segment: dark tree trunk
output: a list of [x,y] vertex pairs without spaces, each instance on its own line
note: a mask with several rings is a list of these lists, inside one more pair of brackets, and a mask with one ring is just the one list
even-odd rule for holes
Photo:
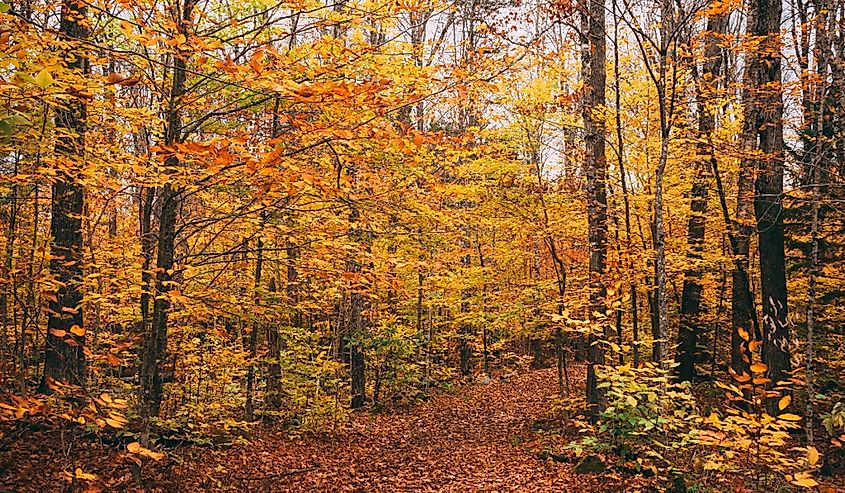
[[[748,374],[750,366],[750,352],[748,342],[754,334],[759,333],[753,298],[750,288],[748,272],[748,253],[749,233],[746,226],[730,218],[726,195],[717,161],[712,158],[711,165],[723,219],[726,226],[730,249],[733,259],[731,302],[731,370],[738,375]],[[748,207],[747,192],[750,183],[747,168],[740,167],[737,202],[737,217],[748,217]]]
[[[472,335],[472,324],[465,319],[470,310],[470,304],[469,300],[471,293],[470,289],[464,288],[461,294],[462,300],[460,306],[460,311],[462,319],[460,323],[459,344],[460,372],[465,377],[471,376],[472,371],[472,349],[470,344]],[[468,251],[461,259],[461,265],[465,270],[471,267],[471,255]],[[467,233],[467,238],[462,238],[461,243],[462,248],[469,250],[470,244]]]
[[[758,233],[762,299],[763,362],[768,366],[767,377],[771,380],[770,387],[787,378],[791,368],[787,317],[788,313],[784,242],[783,207],[782,202],[784,173],[783,109],[781,81],[780,28],[782,5],[781,0],[753,0],[751,8],[757,11],[756,25],[748,24],[749,34],[762,40],[757,52],[750,61],[748,69],[754,79],[756,91],[755,105],[759,108],[754,126],[760,156],[756,163],[754,207]],[[778,412],[777,399],[770,399],[767,406],[770,413]]]
[[[347,261],[347,270],[353,277],[353,284],[350,294],[350,311],[348,323],[349,327],[347,333],[350,339],[349,343],[351,386],[351,407],[356,410],[364,405],[366,399],[365,358],[363,343],[362,339],[364,335],[365,327],[364,306],[365,302],[359,277],[362,271],[362,263],[356,258],[352,258]],[[349,217],[350,227],[350,237],[360,243],[364,242],[363,233],[358,225],[359,213],[354,205]]]
[[709,185],[711,178],[711,161],[715,158],[710,142],[712,133],[715,129],[715,114],[707,108],[707,96],[713,93],[718,87],[718,80],[721,74],[722,55],[719,45],[727,27],[727,17],[723,15],[709,16],[705,35],[706,39],[705,57],[701,77],[697,79],[699,143],[697,147],[697,157],[694,180],[691,192],[690,211],[687,234],[688,253],[687,260],[688,267],[684,274],[678,337],[678,349],[676,354],[677,376],[680,381],[691,381],[695,376],[695,365],[699,359],[699,341],[703,324],[700,318],[701,311],[702,271],[701,263],[704,244]]
[[[83,99],[73,97],[65,106],[57,107],[55,121],[58,136],[56,141],[55,150],[62,166],[52,187],[51,210],[51,233],[52,237],[50,271],[58,285],[53,298],[49,300],[48,330],[46,337],[44,374],[41,389],[46,391],[53,380],[77,385],[85,385],[85,357],[83,351],[85,340],[81,303],[82,251],[82,220],[84,205],[83,187],[78,180],[84,159],[85,137],[86,104]],[[61,7],[60,31],[66,38],[83,40],[87,38],[86,9],[82,3],[74,0],[66,0]],[[71,54],[67,69],[83,74],[87,74],[87,62],[80,54]]]
[[[489,377],[490,371],[488,345],[488,340],[489,334],[486,321],[486,314],[482,322],[482,347],[483,367],[485,375]],[[483,315],[485,311],[488,303],[487,295],[488,287],[486,282],[484,282],[482,287],[481,310]],[[479,266],[483,271],[485,268],[485,263],[480,238],[476,238],[477,251],[479,258]]]
[[363,334],[364,327],[363,306],[364,302],[362,293],[356,290],[350,294],[350,309],[351,313],[350,322],[350,333],[354,339],[349,346],[350,350],[351,384],[352,397],[351,406],[354,410],[364,405],[366,397],[365,364],[365,358],[363,346],[359,340],[354,340],[360,338]]
[[286,294],[290,308],[289,322],[291,327],[299,328],[303,327],[302,313],[299,308],[300,299],[299,278],[298,264],[299,260],[299,248],[293,239],[289,238],[286,243],[287,266],[286,271],[287,271]]
[[[250,358],[247,379],[246,399],[245,410],[245,417],[248,422],[254,420],[254,410],[253,397],[255,382],[255,371],[257,352],[258,334],[262,325],[258,316],[253,314],[253,321],[250,335],[249,348]],[[256,261],[254,273],[253,294],[255,307],[259,308],[261,304],[259,290],[261,285],[261,281],[263,268],[263,241],[259,234],[256,243]],[[262,226],[266,218],[262,216]],[[246,249],[248,243],[244,242],[244,248]]]
[[[634,367],[638,367],[640,359],[639,352],[639,329],[637,292],[631,226],[631,219],[630,204],[627,174],[625,164],[625,144],[623,136],[621,93],[619,34],[619,25],[621,21],[619,10],[618,0],[613,0],[614,32],[614,69],[615,121],[617,156],[617,167],[619,171],[624,209],[624,222],[626,237],[627,274],[630,278],[629,288],[631,308],[632,338],[632,358]],[[620,304],[619,334],[620,346],[622,346],[621,327],[621,313],[623,309]],[[620,350],[620,363],[622,362]]]
[[[605,153],[605,132],[604,123],[600,116],[592,114],[605,105],[605,87],[606,83],[605,62],[606,56],[605,9],[604,0],[585,0],[582,21],[583,44],[582,57],[582,77],[584,85],[582,114],[586,146],[585,161],[588,197],[588,220],[590,295],[590,316],[593,322],[600,324],[608,331],[613,329],[603,318],[606,312],[606,292],[605,281],[607,246],[607,194],[606,187],[607,165]],[[600,406],[603,399],[602,393],[597,386],[596,366],[605,364],[604,350],[601,344],[595,344],[596,340],[604,334],[591,332],[587,342],[587,399],[590,406]],[[591,313],[601,313],[602,318],[596,319]]]
[[[173,285],[177,214],[182,190],[167,182],[160,190],[159,196],[160,204],[152,322],[145,338],[141,364],[141,388],[140,411],[143,429],[142,436],[142,444],[146,445],[149,439],[149,419],[159,415],[162,399],[162,380],[161,369],[167,355],[168,321],[171,304],[168,292],[174,289]],[[164,146],[168,147],[182,141],[182,98],[185,92],[187,73],[187,62],[185,54],[176,54],[173,59],[173,72],[169,97],[164,117],[165,121]],[[177,25],[181,35],[188,37],[195,0],[187,0],[178,13]],[[168,154],[164,162],[165,167],[172,169],[178,167],[180,163],[179,158],[174,154]]]
[[141,325],[140,331],[143,335],[148,333],[151,320],[150,304],[151,299],[152,281],[151,267],[155,251],[155,243],[152,228],[152,220],[153,208],[156,192],[156,188],[141,187],[139,191],[139,216],[141,251],[143,262],[141,276],[142,289],[140,297]]
[[[282,347],[280,329],[277,325],[272,325],[268,330],[268,342],[269,362],[267,388],[267,403],[277,410],[281,405],[280,382],[281,384],[281,366],[280,357]],[[276,301],[276,295],[277,287],[275,279],[271,278],[268,284],[268,291],[272,299]]]
[[[749,62],[744,73],[742,99],[744,106],[744,122],[742,142],[746,154],[741,161],[737,187],[736,220],[731,244],[735,259],[735,266],[732,276],[732,295],[731,368],[738,375],[750,374],[751,356],[748,343],[754,338],[759,337],[756,330],[752,331],[752,325],[756,326],[756,315],[748,271],[750,242],[752,233],[753,209],[753,177],[755,163],[748,156],[756,152],[757,126],[759,107],[755,92],[760,80],[756,73],[755,65],[756,53],[748,53]],[[750,35],[755,29],[759,12],[753,4],[757,0],[753,0],[749,10],[747,31]]]
[[[280,328],[276,323],[267,327],[267,341],[269,361],[265,402],[274,409],[279,409],[281,405],[281,358],[282,342]],[[287,283],[286,288],[288,297],[288,301],[295,316],[290,325],[299,327],[298,313],[295,311],[297,302],[297,273],[296,266],[298,250],[290,237],[287,241],[286,253],[288,262],[287,271]],[[274,102],[271,127],[271,135],[275,140],[280,134],[280,99],[276,98]],[[268,292],[274,304],[278,301],[276,294],[277,288],[275,278],[271,278],[268,284]],[[295,38],[295,29],[291,37]],[[266,221],[266,216],[261,217]],[[291,44],[295,41],[291,39]]]
[[[180,192],[167,183],[161,190],[162,207],[159,222],[159,234],[155,279],[152,323],[143,361],[144,369],[142,381],[145,385],[145,401],[150,417],[159,415],[162,398],[162,383],[161,369],[166,359],[168,331],[168,322],[171,305],[168,293],[172,288],[173,270],[175,250],[175,226],[177,214],[177,206]],[[175,159],[168,159],[173,167],[178,164]]]

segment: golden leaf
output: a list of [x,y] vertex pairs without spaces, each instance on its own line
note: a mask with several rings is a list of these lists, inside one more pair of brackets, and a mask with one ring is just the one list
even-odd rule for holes
[[74,475],[77,479],[90,480],[96,480],[97,476],[93,474],[83,472],[81,468],[76,468]]
[[145,448],[142,448],[139,453],[142,455],[146,456],[153,459],[153,460],[157,461],[163,458],[165,455],[162,453],[155,452]]
[[799,486],[805,487],[809,487],[808,488],[817,486],[818,484],[814,479],[810,478],[802,478],[798,479],[793,479],[792,484]]
[[818,462],[820,455],[817,449],[812,446],[807,447],[808,458],[808,462],[810,466],[815,466]]

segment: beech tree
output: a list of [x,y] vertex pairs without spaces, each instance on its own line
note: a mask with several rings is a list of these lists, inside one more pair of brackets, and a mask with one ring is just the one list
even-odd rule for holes
[[[570,486],[573,469],[596,465],[601,484],[680,490],[694,483],[716,491],[818,486],[842,442],[841,329],[843,322],[843,186],[845,151],[843,0],[647,1],[354,0],[285,2],[42,0],[0,2],[0,321],[0,490],[54,489],[53,480],[77,489],[183,488],[183,480],[225,489],[278,481],[278,486],[318,490],[337,478],[357,488],[465,489],[474,451],[494,451],[477,488]],[[192,446],[239,442],[249,435],[251,444],[197,455]],[[460,454],[442,455],[470,427],[479,433]],[[301,469],[276,472],[280,451]],[[424,466],[406,475],[409,456],[425,456]],[[526,428],[518,445],[503,430]],[[363,427],[368,440],[348,439]],[[401,454],[381,446],[402,442]],[[329,461],[324,433],[333,435]]]

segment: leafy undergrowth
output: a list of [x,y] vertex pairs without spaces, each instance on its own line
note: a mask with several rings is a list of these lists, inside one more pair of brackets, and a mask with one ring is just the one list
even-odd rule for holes
[[[124,444],[106,442],[78,431],[41,426],[5,430],[0,445],[0,491],[68,491],[70,477],[81,474],[71,489],[98,489],[104,491],[133,491],[142,488],[148,491],[567,491],[578,492],[607,491],[622,483],[610,475],[574,475],[572,464],[538,459],[541,433],[536,424],[549,416],[549,397],[556,393],[556,378],[553,370],[539,370],[483,385],[468,386],[396,413],[357,414],[348,425],[329,436],[291,438],[287,432],[269,429],[258,432],[249,443],[227,447],[182,446],[169,449],[165,458],[157,461],[145,457],[140,472]],[[583,390],[584,370],[580,367],[570,370],[574,393]]]
[[[540,370],[504,378],[494,378],[492,383],[467,386],[408,408],[379,413],[362,412],[353,415],[349,423],[330,434],[291,436],[291,429],[258,428],[249,440],[226,446],[185,445],[170,447],[163,458],[131,441],[89,434],[81,427],[75,429],[47,422],[21,424],[0,430],[0,491],[147,491],[151,492],[236,491],[310,492],[315,491],[537,491],[597,492],[614,491],[677,491],[665,482],[666,471],[635,471],[617,464],[613,454],[575,456],[559,450],[559,445],[585,440],[573,417],[550,411],[558,389],[554,370]],[[572,396],[581,396],[584,390],[584,367],[571,368]],[[820,491],[839,491],[827,486]],[[593,457],[595,465],[584,459]]]

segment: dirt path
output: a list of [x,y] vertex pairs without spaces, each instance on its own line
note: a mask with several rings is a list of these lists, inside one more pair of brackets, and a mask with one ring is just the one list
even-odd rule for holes
[[[357,417],[350,429],[334,439],[293,441],[275,436],[266,436],[242,448],[209,451],[192,464],[176,467],[171,472],[172,484],[159,484],[168,490],[179,486],[200,489],[231,489],[243,491],[462,491],[596,491],[596,486],[583,476],[573,477],[570,465],[538,460],[534,454],[539,440],[531,425],[548,414],[548,397],[556,392],[555,371],[543,370],[516,376],[510,381],[467,387],[452,395],[445,395],[401,413]],[[583,385],[580,369],[572,372],[577,387]],[[313,468],[290,476],[285,472]]]
[[[535,453],[542,448],[541,437],[531,426],[549,416],[549,397],[557,393],[555,370],[542,370],[515,376],[508,382],[495,380],[489,385],[473,385],[416,405],[407,410],[371,415],[365,412],[356,415],[348,426],[331,438],[291,439],[285,431],[264,429],[250,443],[233,447],[180,447],[168,450],[165,460],[147,463],[140,474],[145,492],[308,492],[543,491],[586,492],[611,491],[595,477],[572,474],[572,465],[538,460]],[[67,492],[68,485],[61,472],[81,469],[97,476],[95,491],[138,491],[138,483],[119,444],[77,436],[57,428],[16,434],[13,447],[0,447],[0,491]],[[584,369],[572,369],[573,392],[583,392]]]

